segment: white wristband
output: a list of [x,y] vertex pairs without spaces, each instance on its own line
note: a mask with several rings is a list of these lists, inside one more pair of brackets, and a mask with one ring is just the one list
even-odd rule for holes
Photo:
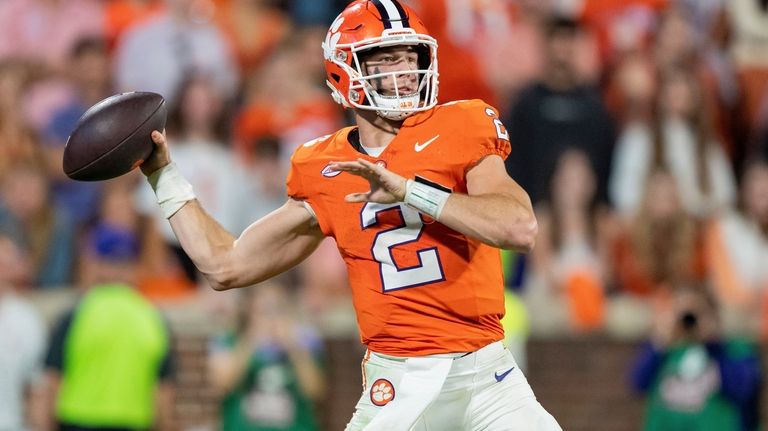
[[406,183],[406,193],[403,201],[408,205],[427,215],[436,220],[438,219],[442,210],[450,195],[450,193],[420,182],[408,179]]
[[185,203],[196,198],[192,186],[182,175],[179,171],[174,162],[169,164],[155,171],[146,178],[156,195],[158,203],[166,219],[168,219],[183,207]]

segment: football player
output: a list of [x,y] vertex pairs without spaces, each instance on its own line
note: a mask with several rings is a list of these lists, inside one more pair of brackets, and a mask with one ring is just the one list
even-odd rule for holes
[[537,401],[516,362],[500,341],[503,337],[504,292],[499,248],[529,251],[534,245],[537,225],[527,193],[506,174],[503,161],[511,150],[507,132],[498,118],[498,112],[480,100],[456,101],[438,105],[437,43],[411,9],[397,0],[357,0],[348,5],[332,24],[322,45],[328,82],[334,100],[355,112],[356,125],[304,144],[295,151],[287,181],[289,200],[279,209],[252,224],[238,239],[223,229],[199,205],[189,184],[170,161],[164,134],[153,132],[156,150],[142,168],[184,249],[217,291],[256,284],[293,267],[311,253],[325,236],[333,236],[347,265],[362,341],[369,349],[363,361],[363,392],[347,430],[560,430],[558,424]]

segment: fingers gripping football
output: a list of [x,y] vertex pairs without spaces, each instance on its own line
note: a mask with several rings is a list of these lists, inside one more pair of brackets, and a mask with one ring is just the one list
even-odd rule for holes
[[363,159],[357,159],[356,161],[340,162],[332,163],[329,167],[334,170],[346,172],[364,178],[369,182],[370,188],[367,192],[362,193],[353,193],[346,196],[346,201],[351,202],[365,202],[388,203],[400,202],[404,200],[406,189],[406,179],[382,166]]
[[152,132],[151,137],[154,144],[154,150],[144,163],[141,166],[142,173],[147,176],[170,163],[170,156],[167,142],[164,130],[162,133],[156,130]]

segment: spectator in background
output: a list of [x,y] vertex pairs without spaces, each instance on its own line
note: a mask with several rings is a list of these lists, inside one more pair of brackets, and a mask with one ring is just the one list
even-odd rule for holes
[[661,81],[650,120],[627,124],[621,134],[615,153],[610,185],[611,200],[622,215],[629,216],[637,211],[643,195],[643,187],[650,172],[658,167],[665,167],[673,176],[686,211],[699,217],[706,217],[731,206],[735,200],[735,183],[732,169],[725,153],[713,134],[711,118],[708,114],[701,87],[694,75],[685,69],[672,69],[661,74]]
[[768,52],[764,49],[768,39],[768,6],[762,0],[731,0],[724,2],[734,31],[732,49],[737,65],[742,69],[753,68],[768,69]]
[[705,108],[712,135],[717,137],[718,142],[729,154],[735,150],[732,145],[729,109],[734,109],[738,101],[739,93],[735,73],[726,54],[720,51],[707,38],[711,36],[696,28],[693,19],[694,11],[681,4],[672,4],[660,17],[653,50],[654,61],[661,74],[681,69],[687,71],[698,86],[697,97]]
[[71,180],[64,175],[62,168],[62,161],[65,144],[80,118],[88,108],[112,94],[112,86],[109,55],[105,38],[89,37],[78,40],[74,46],[69,58],[66,76],[71,94],[66,104],[54,112],[50,121],[44,128],[42,141],[48,165],[48,172],[52,181],[52,195],[54,202],[67,209],[76,225],[83,226],[95,218],[102,187],[100,182],[78,182]]
[[507,112],[521,90],[539,78],[543,73],[545,50],[544,31],[552,9],[552,2],[539,0],[492,0],[488,8],[481,13],[484,28],[481,34],[482,39],[475,48],[483,73],[499,101],[503,103],[499,108],[503,115]]
[[623,53],[617,60],[612,70],[608,72],[609,76],[606,90],[606,100],[610,110],[614,113],[621,130],[629,125],[638,123],[642,124],[650,121],[655,111],[652,106],[656,100],[655,94],[658,88],[656,69],[649,55],[643,51],[636,50]]
[[483,11],[490,10],[489,3],[500,3],[498,2],[476,2],[468,0],[419,0],[413,2],[414,9],[432,35],[439,42],[440,72],[440,83],[439,102],[443,103],[458,100],[481,99],[492,106],[500,106],[486,75],[481,62],[487,59],[478,58],[478,48],[482,42],[477,36],[487,28]]
[[655,330],[649,342],[644,344],[632,371],[632,385],[637,392],[647,394],[646,414],[643,429],[673,431],[753,431],[758,429],[758,407],[757,400],[760,384],[760,365],[756,346],[747,340],[726,338],[721,334],[717,305],[711,294],[703,287],[677,287],[674,292],[671,303],[657,318]]
[[[734,323],[751,324],[761,316],[768,300],[768,210],[768,160],[763,156],[747,163],[742,177],[739,200],[737,207],[718,216],[708,227],[706,242],[707,259],[711,274],[712,284],[725,313],[726,324]],[[739,329],[755,332],[755,326]],[[768,322],[767,318],[763,315],[762,320]]]
[[671,5],[660,15],[654,39],[653,54],[656,65],[662,70],[678,68],[694,68],[699,65],[701,41],[697,34],[694,26],[690,19],[690,15],[686,9],[680,6]]
[[163,11],[164,4],[163,0],[111,0],[105,3],[105,38],[110,48],[114,48],[117,42],[122,36],[127,31],[133,26]]
[[136,207],[136,188],[138,184],[138,178],[135,172],[103,183],[103,191],[101,200],[98,207],[99,214],[98,218],[101,222],[129,233],[141,239],[135,286],[144,296],[154,300],[165,299],[182,296],[190,292],[194,286],[185,275],[175,256],[172,257],[162,237],[158,235],[152,218],[139,213]]
[[[603,322],[604,298],[609,272],[607,267],[609,244],[606,231],[609,226],[607,209],[598,203],[596,193],[596,178],[587,156],[581,150],[568,150],[560,156],[553,178],[548,200],[540,202],[536,209],[539,231],[537,246],[531,254],[532,272],[528,288],[542,289],[546,292],[525,292],[529,299],[540,298],[536,311],[531,313],[532,324],[555,326],[560,330],[565,326],[580,331],[600,328]],[[560,304],[560,310],[556,310],[555,304]],[[561,319],[552,317],[560,315]]]
[[[229,147],[229,110],[227,102],[210,75],[203,73],[190,73],[181,84],[177,99],[170,104],[167,125],[169,135],[174,136],[174,157],[185,174],[193,179],[193,186],[210,213],[222,223],[223,227],[231,232],[241,232],[252,222],[260,197],[251,178]],[[138,191],[138,204],[140,213],[153,217],[155,227],[179,258],[190,281],[197,282],[197,271],[181,248],[172,231],[158,210],[155,197],[151,190],[141,187]]]
[[7,236],[0,232],[0,430],[36,431],[44,429],[44,400],[42,392],[42,365],[45,346],[45,336],[44,323],[34,308],[25,300],[16,294],[15,289],[28,283],[31,275],[31,266],[25,253]]
[[233,332],[219,335],[213,340],[209,363],[209,371],[212,385],[223,398],[221,427],[223,431],[319,430],[313,410],[313,402],[319,400],[323,393],[325,386],[319,358],[321,350],[321,341],[311,328],[299,321],[295,301],[281,284],[271,281],[255,287],[244,293],[247,297],[240,301],[241,308],[237,326]]
[[309,27],[314,26],[327,27],[332,22],[336,15],[334,12],[341,9],[348,3],[343,0],[293,0],[289,2],[290,5],[291,19],[295,24],[301,27]]
[[0,173],[4,172],[15,164],[40,162],[43,156],[37,137],[34,132],[28,125],[20,108],[23,101],[23,97],[31,79],[30,68],[24,63],[17,60],[5,59],[0,61]]
[[44,168],[39,164],[25,164],[21,163],[10,167],[3,171],[0,178],[0,231],[13,236],[17,242],[25,245],[31,260],[33,277],[32,282],[34,287],[55,287],[71,284],[74,255],[74,226],[68,213],[51,202],[49,194],[49,183]]
[[339,338],[347,337],[358,338],[357,323],[349,288],[347,267],[339,254],[335,240],[327,238],[322,241],[318,247],[299,267],[302,282],[301,297],[301,302],[306,313],[325,336]]
[[728,19],[725,0],[715,0],[704,2],[693,0],[678,0],[685,6],[700,42],[700,59],[702,71],[701,76],[713,104],[713,113],[717,122],[715,126],[716,133],[722,138],[724,147],[735,165],[740,167],[747,152],[742,144],[749,131],[741,117],[741,104],[745,96],[744,91],[740,84],[736,65],[730,51],[732,40],[732,29]]
[[247,160],[247,169],[251,183],[256,185],[258,198],[253,201],[254,213],[257,217],[261,217],[281,206],[286,192],[286,185],[284,179],[286,172],[283,156],[284,149],[279,139],[268,135],[257,139],[255,143],[251,145],[252,154]]
[[226,36],[239,65],[242,76],[248,76],[258,70],[265,60],[291,31],[292,24],[285,12],[275,5],[276,2],[268,0],[229,0],[218,6],[216,12],[216,21],[222,33]]
[[661,168],[649,173],[644,193],[639,209],[624,228],[622,234],[617,237],[613,247],[614,265],[616,276],[623,290],[636,295],[647,296],[665,295],[671,286],[702,281],[706,270],[702,245],[701,229],[698,221],[683,209],[679,190],[671,173]]
[[0,58],[15,57],[55,71],[62,71],[67,63],[67,59],[72,50],[73,45],[84,36],[101,36],[104,32],[103,2],[96,0],[5,0],[0,3]]
[[599,49],[604,63],[609,64],[615,61],[617,56],[621,56],[627,52],[642,50],[652,43],[652,36],[657,26],[657,15],[670,4],[670,0],[584,0],[580,12],[581,20],[594,31],[599,45]]
[[523,90],[505,122],[515,149],[506,161],[508,173],[528,191],[534,204],[542,201],[546,196],[557,161],[568,148],[581,149],[588,157],[596,174],[598,201],[607,202],[606,189],[613,147],[613,123],[605,108],[597,91],[584,83],[577,67],[578,60],[573,53],[580,51],[579,45],[584,42],[582,28],[573,20],[562,18],[552,18],[547,27],[545,72],[542,80]]
[[45,362],[48,371],[50,396],[55,411],[48,412],[61,431],[97,429],[122,430],[171,430],[172,394],[172,348],[169,330],[159,312],[131,286],[136,278],[140,245],[134,233],[120,226],[102,223],[95,226],[88,237],[86,256],[81,262],[85,292],[75,307],[60,318],[54,329]]
[[218,92],[229,98],[233,96],[238,84],[238,76],[237,67],[226,40],[222,33],[213,23],[215,10],[213,4],[204,0],[165,0],[165,10],[133,26],[118,42],[115,55],[115,75],[117,90],[122,91],[151,91],[161,94],[172,104],[177,102],[177,91],[187,75],[194,71],[208,74]]
[[[259,73],[252,76],[245,89],[244,107],[235,120],[236,141],[241,154],[245,155],[246,161],[253,153],[252,144],[264,137],[273,137],[278,139],[281,145],[282,167],[287,169],[289,165],[289,157],[296,147],[317,137],[331,133],[342,123],[341,110],[327,95],[327,87],[319,86],[325,82],[316,80],[318,67],[323,68],[322,63],[305,59],[304,40],[297,37],[287,41],[267,61]],[[311,58],[317,57],[313,52]]]
[[733,41],[731,45],[731,53],[737,69],[744,96],[742,110],[744,118],[746,124],[753,127],[760,108],[761,99],[768,93],[768,51],[765,47],[768,43],[768,4],[761,0],[728,0],[725,5],[729,18],[733,35]]

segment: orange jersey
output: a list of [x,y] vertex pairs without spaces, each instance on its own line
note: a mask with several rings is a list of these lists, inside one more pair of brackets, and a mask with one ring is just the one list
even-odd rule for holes
[[499,250],[438,223],[404,204],[348,203],[344,199],[347,194],[369,190],[369,183],[364,179],[350,174],[333,171],[326,167],[330,162],[353,160],[361,157],[373,162],[382,163],[389,169],[407,178],[419,176],[459,193],[467,193],[466,172],[488,155],[507,156],[511,150],[506,131],[497,117],[498,112],[480,100],[447,103],[408,117],[395,138],[377,158],[358,152],[347,139],[353,127],[345,128],[333,134],[305,144],[295,151],[287,181],[289,196],[308,203],[314,211],[320,227],[326,235],[334,237],[347,266],[362,340],[372,351],[393,355],[408,356],[473,351],[504,337],[500,321],[504,313],[503,276]]

